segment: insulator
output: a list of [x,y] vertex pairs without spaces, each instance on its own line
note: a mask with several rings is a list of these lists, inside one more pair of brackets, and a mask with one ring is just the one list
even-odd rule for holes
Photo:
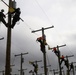
[[22,58],[22,64],[24,62],[24,58]]
[[16,0],[12,1],[12,7],[15,8],[16,8],[16,1],[14,1]]

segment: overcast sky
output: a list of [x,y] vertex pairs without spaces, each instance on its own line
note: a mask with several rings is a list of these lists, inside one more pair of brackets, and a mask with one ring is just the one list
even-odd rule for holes
[[[61,54],[65,55],[63,56],[70,55],[74,55],[74,57],[70,58],[69,59],[70,62],[76,62],[76,29],[76,0],[16,0],[17,3],[17,7],[20,7],[21,11],[21,15],[20,17],[25,21],[23,22],[20,20],[12,30],[12,36],[11,53],[11,64],[15,64],[15,66],[13,68],[13,74],[15,74],[15,71],[18,75],[20,73],[16,70],[20,69],[20,56],[16,57],[14,57],[14,55],[22,53],[24,53],[28,52],[29,54],[23,56],[25,60],[24,64],[23,62],[23,67],[24,69],[27,68],[26,74],[31,75],[28,72],[32,69],[33,71],[33,67],[29,64],[29,61],[42,60],[43,60],[43,55],[41,51],[40,50],[40,44],[35,40],[39,37],[42,36],[42,32],[31,33],[32,29],[33,30],[41,29],[42,27],[46,28],[47,27],[54,26],[54,28],[49,29],[45,30],[45,32],[47,43],[51,46],[49,47],[54,47],[54,46],[66,44],[66,46],[62,48],[60,48]],[[5,65],[6,45],[7,33],[7,29],[1,22],[0,24],[0,37],[4,37],[5,39],[0,41],[0,70],[4,70]],[[54,69],[58,68],[58,61],[56,56],[50,49],[49,51],[46,45],[47,59],[47,64],[52,66],[48,69]],[[5,4],[0,1],[0,10],[3,9],[5,9],[5,15],[8,11],[8,7]],[[43,69],[40,67],[43,66],[43,62],[39,62],[39,73],[43,73]],[[7,4],[8,4],[8,0],[4,0]],[[6,16],[6,23],[7,21],[7,14]],[[1,72],[0,74],[1,75]]]

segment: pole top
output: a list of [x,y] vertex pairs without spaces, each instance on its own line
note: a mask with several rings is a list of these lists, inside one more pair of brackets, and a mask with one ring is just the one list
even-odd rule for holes
[[49,29],[55,27],[53,26],[49,27],[46,28],[42,27],[42,29],[34,30],[31,32],[33,33],[44,30]]

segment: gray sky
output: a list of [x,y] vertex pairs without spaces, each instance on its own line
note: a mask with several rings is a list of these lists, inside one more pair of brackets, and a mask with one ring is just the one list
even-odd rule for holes
[[[36,43],[36,39],[42,35],[42,32],[31,33],[32,30],[42,29],[40,28],[45,27],[49,27],[53,25],[55,27],[50,29],[49,29],[45,31],[46,38],[47,42],[50,46],[50,47],[54,47],[54,46],[66,44],[66,47],[60,48],[61,53],[66,56],[67,55],[74,55],[74,57],[70,58],[69,59],[71,63],[71,61],[76,62],[76,58],[75,60],[76,54],[76,50],[75,52],[76,46],[76,28],[76,1],[74,0],[16,0],[17,4],[18,5],[16,6],[21,8],[21,17],[24,21],[25,22],[20,21],[18,22],[12,31],[12,36],[11,53],[12,56],[11,63],[16,65],[13,68],[13,74],[16,71],[16,73],[20,73],[17,70],[20,69],[20,57],[15,57],[15,59],[14,60],[14,55],[17,54],[29,52],[29,54],[23,56],[25,60],[24,65],[23,63],[23,68],[27,68],[29,69],[25,72],[28,74],[29,70],[33,69],[33,68],[29,63],[29,61],[42,60],[43,60],[43,55],[41,51],[40,50],[40,45],[37,41]],[[0,25],[0,37],[4,36],[5,39],[0,41],[0,70],[3,70],[5,65],[5,60],[6,48],[7,30],[7,29],[1,22]],[[58,68],[57,58],[56,56],[52,51],[48,51],[48,49],[46,45],[47,57],[47,64],[53,65],[50,67],[53,68]],[[5,9],[5,15],[8,11],[8,7],[5,4],[0,1],[0,11],[2,8]],[[39,73],[43,73],[43,69],[40,68],[41,64],[43,67],[43,62],[40,62],[39,65]],[[8,5],[8,0],[6,0],[5,1]],[[6,20],[7,22],[7,17]],[[49,69],[50,71],[50,68]]]

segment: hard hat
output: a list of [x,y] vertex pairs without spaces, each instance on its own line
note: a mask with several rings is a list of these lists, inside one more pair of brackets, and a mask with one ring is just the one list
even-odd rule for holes
[[17,10],[20,10],[20,8],[17,8]]
[[4,12],[4,9],[1,9],[1,12]]

